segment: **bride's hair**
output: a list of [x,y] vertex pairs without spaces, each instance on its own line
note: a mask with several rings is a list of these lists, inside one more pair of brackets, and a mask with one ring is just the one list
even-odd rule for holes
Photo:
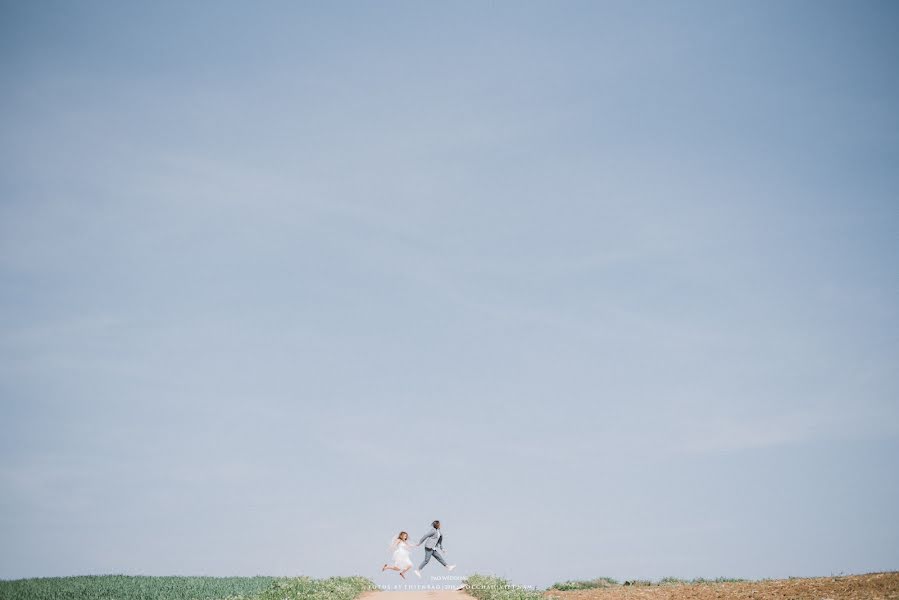
[[399,539],[405,541],[408,539],[408,533],[404,531],[402,531],[398,534],[397,539]]

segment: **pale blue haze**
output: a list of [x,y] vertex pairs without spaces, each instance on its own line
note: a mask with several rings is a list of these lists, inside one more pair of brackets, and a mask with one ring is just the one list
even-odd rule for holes
[[361,574],[392,583],[378,572],[391,536],[404,527],[417,539],[435,517],[444,521],[448,557],[465,572],[495,572],[529,585],[585,577],[780,577],[899,569],[899,276],[899,9],[894,2],[19,2],[0,6],[0,578],[97,573],[166,574]]

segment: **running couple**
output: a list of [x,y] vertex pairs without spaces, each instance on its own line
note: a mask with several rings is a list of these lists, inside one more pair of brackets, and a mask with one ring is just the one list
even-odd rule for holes
[[445,551],[442,543],[443,539],[440,521],[436,520],[431,523],[431,530],[422,537],[418,544],[412,545],[408,543],[408,533],[402,530],[391,544],[390,548],[393,552],[392,559],[394,563],[392,566],[385,563],[382,568],[382,572],[386,570],[393,570],[398,572],[401,577],[405,579],[405,574],[413,565],[409,553],[411,548],[420,546],[423,542],[425,546],[425,556],[418,568],[414,572],[420,578],[422,569],[427,565],[432,556],[451,572],[456,565],[448,565],[438,550]]

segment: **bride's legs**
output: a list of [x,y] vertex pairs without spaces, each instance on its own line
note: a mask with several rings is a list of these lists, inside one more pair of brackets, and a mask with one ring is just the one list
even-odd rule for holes
[[405,580],[405,573],[406,573],[411,569],[411,565],[407,566],[406,567],[406,568],[400,572],[400,576],[404,578]]

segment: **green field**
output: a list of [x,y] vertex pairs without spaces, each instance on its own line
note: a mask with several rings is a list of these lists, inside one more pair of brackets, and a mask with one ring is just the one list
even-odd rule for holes
[[364,592],[377,588],[370,580],[360,577],[334,577],[326,579],[271,577],[201,577],[105,575],[24,579],[0,582],[0,600],[313,600],[351,600]]

